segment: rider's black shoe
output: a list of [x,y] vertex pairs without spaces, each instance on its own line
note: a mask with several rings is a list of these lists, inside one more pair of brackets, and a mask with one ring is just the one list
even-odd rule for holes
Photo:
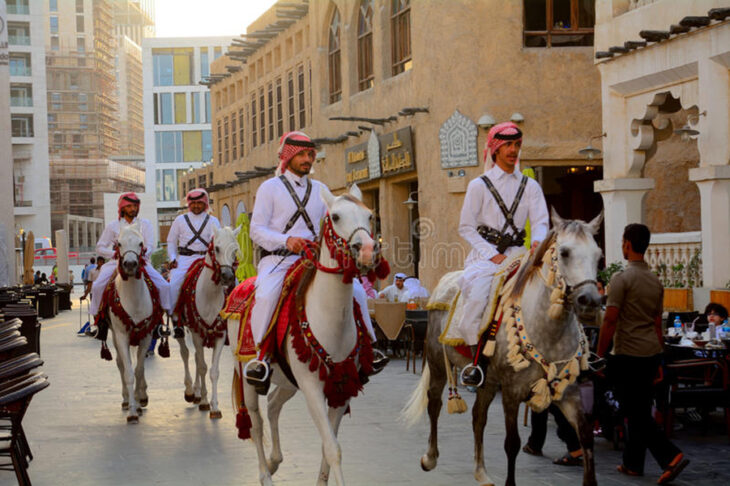
[[466,371],[462,375],[461,380],[463,385],[468,386],[472,386],[477,387],[482,383],[483,377],[483,369],[479,366],[472,366]]
[[177,339],[183,339],[185,335],[184,332],[184,330],[182,326],[175,326],[174,329],[174,338]]
[[377,350],[374,350],[374,358],[372,364],[373,371],[372,374],[373,375],[377,374],[383,370],[390,360],[385,354]]
[[270,369],[267,364],[260,362],[247,369],[246,374],[246,380],[249,385],[253,386],[257,394],[262,395],[267,395],[271,382],[271,376]]

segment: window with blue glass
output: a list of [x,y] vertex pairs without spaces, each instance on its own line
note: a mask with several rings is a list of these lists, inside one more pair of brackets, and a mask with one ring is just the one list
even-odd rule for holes
[[212,134],[211,130],[203,130],[202,133],[202,161],[208,161],[212,159],[213,155]]
[[154,86],[170,86],[174,85],[173,70],[173,57],[172,53],[168,53],[153,53],[153,60],[154,82]]
[[49,0],[49,11],[54,12],[58,11],[57,0]]
[[210,123],[212,119],[211,115],[211,111],[210,92],[206,90],[205,94],[205,98],[206,118],[205,123]]
[[173,112],[172,93],[160,93],[160,124],[174,124]]
[[204,47],[206,48],[201,48],[200,53],[201,73],[201,77],[205,77],[209,75],[208,47]]
[[57,16],[51,16],[50,19],[50,33],[53,34],[57,34],[58,32],[58,27],[59,25]]

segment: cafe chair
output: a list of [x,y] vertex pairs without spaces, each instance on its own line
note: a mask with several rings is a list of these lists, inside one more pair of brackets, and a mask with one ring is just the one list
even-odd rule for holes
[[423,353],[427,327],[428,323],[428,310],[406,310],[405,317],[405,324],[403,328],[408,340],[406,351],[406,371],[408,371],[411,359],[413,363],[413,373],[416,374],[416,359],[419,348],[423,355],[422,362],[422,370],[425,359],[425,353]]

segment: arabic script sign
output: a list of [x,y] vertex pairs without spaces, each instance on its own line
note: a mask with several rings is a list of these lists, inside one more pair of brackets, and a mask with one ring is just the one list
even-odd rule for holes
[[412,136],[410,126],[384,135],[379,137],[381,152],[380,156],[382,176],[386,177],[400,173],[415,170],[415,159],[413,151]]

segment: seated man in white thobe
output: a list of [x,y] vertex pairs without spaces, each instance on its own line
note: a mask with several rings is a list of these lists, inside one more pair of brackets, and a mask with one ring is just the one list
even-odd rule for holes
[[[320,196],[321,189],[329,190],[320,181],[312,180],[308,176],[315,158],[315,145],[305,133],[295,131],[287,133],[281,138],[279,152],[280,165],[277,172],[281,174],[264,182],[257,191],[251,222],[251,240],[261,248],[256,284],[255,304],[251,312],[251,324],[254,341],[258,347],[264,338],[279,298],[287,270],[298,260],[307,242],[317,240],[320,222],[326,214],[328,208]],[[249,367],[246,375],[250,383],[257,386],[258,393],[265,393],[268,383],[268,362],[264,359]],[[367,296],[358,279],[353,280],[353,294],[361,309],[367,309]],[[363,311],[363,320],[374,343],[375,336],[368,313]],[[373,368],[380,372],[388,360],[383,356],[373,362]]]
[[[171,308],[174,313],[181,289],[188,270],[194,261],[205,256],[207,249],[215,230],[220,228],[219,220],[214,216],[208,214],[209,204],[208,192],[201,188],[190,190],[186,197],[188,209],[187,213],[177,216],[170,228],[167,240],[167,251],[170,262],[170,298]],[[183,324],[177,315],[173,315],[174,329],[174,338],[184,338]]]
[[[518,253],[524,244],[526,220],[530,220],[532,248],[536,247],[547,235],[549,224],[548,212],[542,189],[536,181],[522,174],[519,169],[519,155],[522,142],[522,133],[514,123],[506,122],[494,126],[489,132],[485,149],[485,171],[483,175],[472,180],[468,186],[460,217],[459,233],[473,248],[467,257],[463,274],[460,279],[461,295],[465,300],[462,318],[458,325],[458,329],[466,344],[476,353],[483,314],[487,305],[494,275],[504,260]],[[482,382],[486,363],[482,359],[479,365],[463,370],[463,384],[475,386]]]
[[118,220],[110,222],[105,228],[96,246],[96,253],[108,261],[100,268],[98,276],[92,283],[90,313],[94,315],[98,314],[102,296],[105,288],[117,268],[118,262],[115,256],[115,247],[121,228],[138,222],[140,231],[144,239],[145,251],[145,263],[144,268],[158,291],[160,298],[160,304],[166,312],[170,312],[169,291],[169,283],[154,269],[149,260],[149,255],[155,249],[154,230],[149,220],[137,217],[139,211],[140,201],[134,192],[129,192],[121,195],[118,200]]
[[409,293],[404,284],[405,280],[408,277],[403,273],[395,273],[393,284],[389,285],[379,292],[378,297],[387,299],[390,302],[407,302],[409,299]]

